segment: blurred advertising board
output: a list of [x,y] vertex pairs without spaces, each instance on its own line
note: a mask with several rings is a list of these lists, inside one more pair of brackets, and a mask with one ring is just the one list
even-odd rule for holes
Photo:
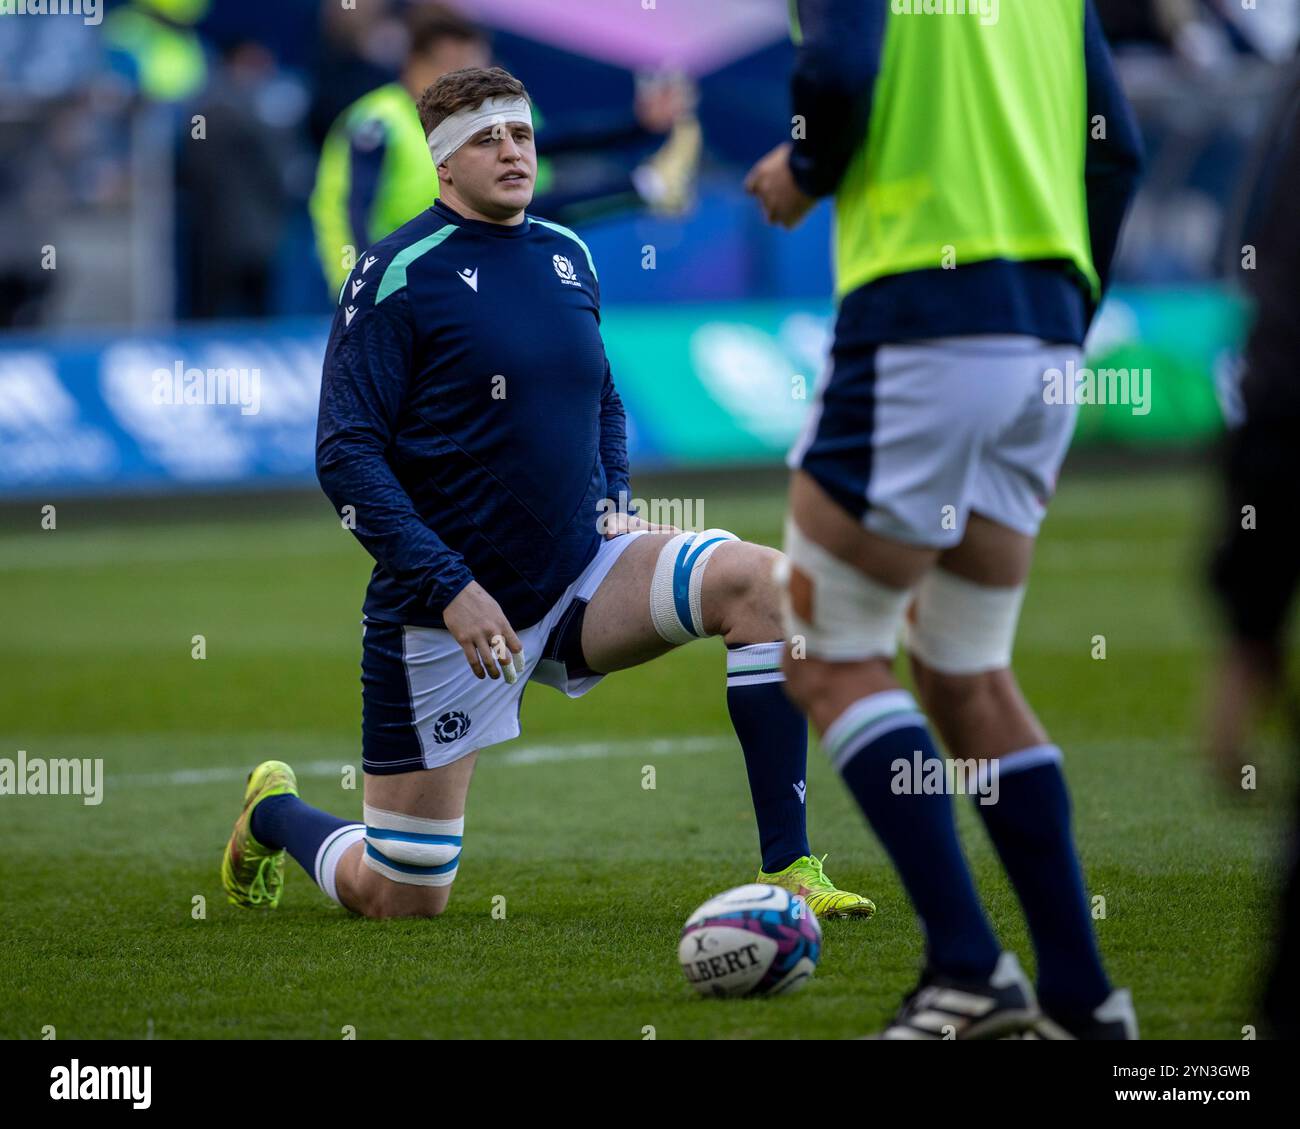
[[[326,321],[315,319],[182,328],[146,333],[69,336],[11,335],[0,339],[0,495],[299,486],[313,482],[313,443]],[[602,323],[615,378],[629,413],[629,449],[634,470],[776,463],[799,433],[824,364],[832,322],[827,307],[795,303],[681,305],[609,307]],[[1083,404],[1076,444],[1147,447],[1203,445],[1220,431],[1247,319],[1244,303],[1216,289],[1117,291],[1093,329],[1085,370],[1065,375]]]

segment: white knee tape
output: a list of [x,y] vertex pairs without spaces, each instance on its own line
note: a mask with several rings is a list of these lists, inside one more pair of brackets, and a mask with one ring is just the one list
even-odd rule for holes
[[445,886],[454,881],[458,867],[465,818],[450,820],[422,819],[365,805],[366,843],[364,862],[373,869],[398,883],[428,886]]
[[650,608],[653,625],[660,636],[669,643],[681,644],[706,635],[702,610],[702,593],[704,570],[713,552],[723,543],[739,540],[734,533],[719,529],[710,529],[697,533],[683,533],[674,537],[665,544],[657,561],[650,592]]
[[[785,538],[786,561],[778,565],[778,581],[781,592],[787,640],[803,637],[807,656],[832,661],[856,661],[880,657],[892,659],[897,652],[898,639],[910,592],[878,584],[804,535],[792,520],[787,520]],[[811,622],[797,615],[791,604],[788,576],[792,567],[811,579]]]
[[908,650],[925,665],[943,674],[975,674],[1009,667],[1025,587],[995,588],[976,584],[935,567],[917,587],[914,622],[908,624]]

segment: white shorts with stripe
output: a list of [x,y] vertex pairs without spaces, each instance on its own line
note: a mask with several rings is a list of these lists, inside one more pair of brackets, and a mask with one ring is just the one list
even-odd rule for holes
[[964,337],[837,351],[818,388],[816,405],[787,462],[809,473],[826,491],[873,532],[903,543],[942,549],[960,544],[972,511],[1031,537],[1037,534],[1075,427],[1076,405],[1050,402],[1045,375],[1081,361],[1078,346],[1046,343],[1033,337],[1000,335]]
[[622,553],[642,532],[633,532],[602,541],[595,556],[538,623],[516,631],[523,646],[526,668],[513,685],[501,679],[476,679],[459,644],[446,629],[366,622],[363,643],[363,768],[367,773],[392,774],[445,766],[476,750],[516,738],[520,732],[519,713],[525,686],[532,679],[576,698],[590,691],[604,676],[588,670],[573,671],[545,652],[549,641],[563,629],[565,619],[590,600]]

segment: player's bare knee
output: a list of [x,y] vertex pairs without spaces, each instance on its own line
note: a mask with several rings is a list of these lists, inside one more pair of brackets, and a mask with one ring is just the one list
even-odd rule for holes
[[451,884],[437,887],[413,886],[376,875],[366,886],[359,899],[360,904],[351,908],[368,918],[381,919],[404,917],[438,917],[445,911],[449,903],[452,889]]
[[785,574],[786,563],[784,554],[777,549],[761,545],[750,545],[752,562],[749,595],[754,616],[763,626],[764,639],[779,637],[782,631],[781,602],[781,579]]
[[785,686],[787,694],[795,704],[803,708],[809,696],[816,686],[816,680],[806,658],[796,656],[793,648],[787,643],[783,650],[782,663],[782,671],[785,677]]
[[1004,669],[983,671],[972,673],[959,673],[934,669],[913,654],[912,665],[917,690],[923,705],[929,711],[948,713],[960,709],[982,698],[990,696],[995,692],[997,683],[1003,676],[1010,673]]
[[710,635],[723,634],[749,597],[753,579],[748,561],[747,543],[736,541],[722,545],[714,555],[704,576],[703,598],[702,607],[705,627]]
[[849,706],[865,695],[896,687],[891,660],[882,657],[848,662],[828,662],[810,658],[801,658],[788,647],[782,664],[786,678],[786,691],[793,702],[821,728],[833,721]]
[[451,887],[418,887],[401,885],[386,878],[377,882],[365,915],[377,919],[408,917],[430,918],[440,916],[445,910],[449,902]]
[[780,604],[775,572],[783,557],[777,549],[736,540],[720,546],[706,574],[703,605],[705,628],[711,634],[722,635],[729,644],[768,642],[780,636]]
[[912,667],[919,699],[927,714],[934,720],[949,743],[961,745],[976,735],[986,736],[990,725],[1000,725],[999,719],[1011,717],[1024,706],[1014,674],[1008,667],[971,672],[938,671],[913,654]]
[[835,696],[840,672],[838,664],[794,657],[787,646],[783,667],[786,677],[786,692],[793,702],[805,713],[816,714],[822,711],[825,702]]

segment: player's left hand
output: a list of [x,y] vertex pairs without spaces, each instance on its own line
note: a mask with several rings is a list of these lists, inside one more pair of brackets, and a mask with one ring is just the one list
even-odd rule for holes
[[745,190],[757,198],[769,223],[792,229],[803,220],[816,203],[816,199],[803,192],[795,181],[788,161],[792,146],[787,142],[775,148],[757,162],[749,172],[744,183]]
[[654,533],[680,533],[680,529],[672,525],[647,522],[638,516],[625,513],[615,513],[607,516],[604,522],[603,533],[606,540],[635,531],[646,531]]

